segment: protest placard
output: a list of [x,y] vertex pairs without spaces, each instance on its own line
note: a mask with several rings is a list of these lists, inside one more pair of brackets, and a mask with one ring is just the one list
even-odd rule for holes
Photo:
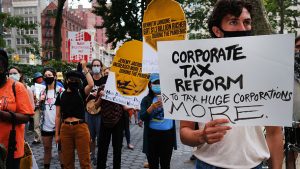
[[147,88],[149,80],[149,74],[142,74],[142,42],[135,40],[124,43],[120,48],[119,48],[114,59],[111,67],[111,71],[105,86],[105,96],[102,98],[108,100],[130,107],[136,108],[140,108],[140,103],[144,96],[146,96],[148,92]]
[[152,0],[145,11],[143,19],[142,29],[143,33],[143,62],[142,73],[158,73],[157,46],[157,42],[160,41],[181,40],[185,39],[187,29],[187,25],[185,15],[179,3],[173,0]]
[[34,89],[34,93],[36,98],[40,98],[40,95],[43,90],[45,90],[46,86],[41,84],[36,83],[33,85],[35,85]]
[[81,60],[85,60],[86,62],[90,62],[92,59],[92,55],[93,47],[92,49],[93,41],[91,32],[87,31],[83,31],[81,32],[68,32],[68,48],[69,58],[69,62],[80,62]]
[[213,119],[224,118],[229,119],[231,125],[270,125],[289,126],[292,124],[293,102],[294,58],[294,34],[286,35],[274,35],[211,39],[182,41],[158,42],[158,49],[160,78],[165,118],[203,122],[207,122]]

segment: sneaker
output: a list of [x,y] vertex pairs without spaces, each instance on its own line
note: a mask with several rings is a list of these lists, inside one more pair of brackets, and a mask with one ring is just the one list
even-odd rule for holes
[[32,143],[32,145],[36,145],[41,143],[41,141],[37,141],[35,139]]
[[135,147],[131,144],[129,144],[127,145],[128,149],[129,149],[133,150],[134,148]]
[[149,168],[149,163],[148,162],[144,162],[144,168]]

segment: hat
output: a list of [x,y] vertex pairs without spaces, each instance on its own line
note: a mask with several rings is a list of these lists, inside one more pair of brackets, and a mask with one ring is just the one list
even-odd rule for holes
[[57,76],[58,81],[59,80],[63,80],[63,76],[62,72],[57,72],[56,74]]
[[157,73],[152,73],[151,75],[150,73],[150,78],[149,79],[151,83],[152,83],[157,80],[159,80],[159,74]]
[[83,79],[83,74],[77,71],[72,71],[74,70],[70,71],[65,74],[66,78],[67,79],[71,77],[80,78],[78,79]]
[[36,72],[35,74],[34,72],[33,79],[36,79],[40,77],[44,77],[43,76],[40,72]]
[[0,60],[2,60],[4,64],[5,67],[6,65],[5,70],[6,71],[8,67],[8,56],[6,52],[2,49],[0,49]]

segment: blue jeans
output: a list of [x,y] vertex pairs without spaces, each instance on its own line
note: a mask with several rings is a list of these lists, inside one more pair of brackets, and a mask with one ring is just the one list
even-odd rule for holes
[[[224,168],[214,166],[206,163],[197,159],[196,162],[196,169],[222,169]],[[251,169],[262,169],[262,163],[257,166]]]

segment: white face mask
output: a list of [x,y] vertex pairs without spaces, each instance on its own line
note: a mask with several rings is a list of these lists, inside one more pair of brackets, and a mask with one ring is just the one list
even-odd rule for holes
[[101,68],[99,67],[92,67],[92,70],[94,74],[99,74],[101,70]]
[[9,77],[14,80],[17,81],[19,81],[21,76],[19,75],[21,74],[10,74]]

